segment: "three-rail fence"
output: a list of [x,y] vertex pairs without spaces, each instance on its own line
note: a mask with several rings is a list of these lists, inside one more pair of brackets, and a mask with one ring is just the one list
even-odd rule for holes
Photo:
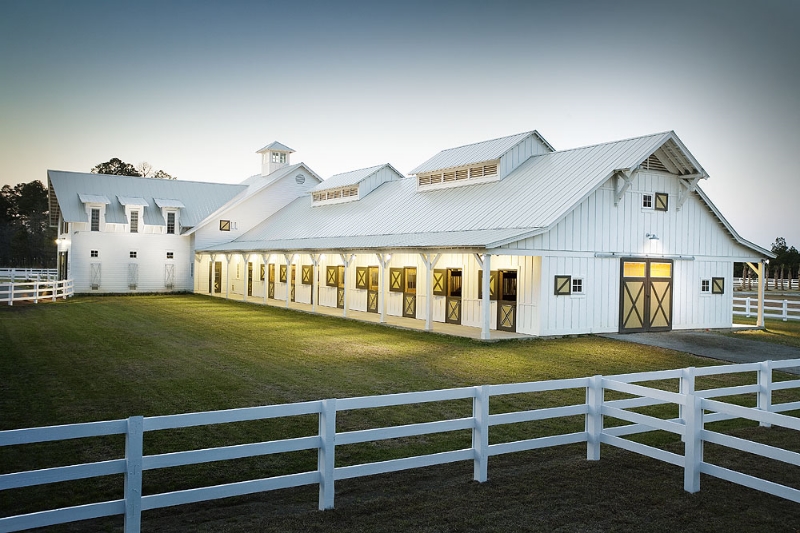
[[[0,490],[5,490],[123,473],[124,498],[1,518],[0,531],[12,531],[114,515],[124,515],[125,533],[140,532],[142,511],[291,487],[319,485],[319,510],[334,508],[335,481],[461,461],[472,461],[474,479],[482,483],[488,479],[488,458],[504,454],[586,442],[588,460],[599,460],[601,444],[621,448],[684,468],[684,490],[696,493],[700,488],[700,473],[713,476],[799,503],[800,490],[705,462],[702,443],[709,442],[800,467],[800,453],[742,439],[706,429],[706,424],[736,418],[757,421],[761,426],[777,425],[800,432],[800,418],[780,413],[800,410],[800,401],[778,404],[772,402],[772,392],[800,388],[800,380],[773,381],[773,370],[800,366],[800,359],[567,379],[315,401],[208,412],[149,417],[135,416],[122,420],[0,431],[0,447],[108,435],[125,435],[125,458],[0,475]],[[309,471],[219,485],[142,495],[142,473],[158,469],[313,449],[317,451],[317,468]],[[150,455],[143,455],[143,437],[146,432],[315,414],[318,418],[318,434],[303,437]],[[340,446],[462,430],[472,431],[471,447],[398,459],[336,467],[336,450]],[[351,431],[337,431],[337,412],[471,399],[472,416]],[[490,427],[577,416],[585,418],[583,431],[491,444],[489,438]],[[491,397],[570,390],[585,390],[585,401],[572,405],[497,413],[490,412]],[[657,430],[675,433],[685,442],[683,456],[624,437]],[[696,391],[696,378],[733,373],[756,374],[754,384]],[[644,414],[635,409],[664,404],[677,406],[677,418],[661,418]],[[744,407],[711,398],[755,394],[755,407]],[[636,383],[655,381],[678,389],[677,393]],[[627,422],[626,426],[604,427],[604,417]],[[627,398],[606,400],[606,390],[624,394]]]

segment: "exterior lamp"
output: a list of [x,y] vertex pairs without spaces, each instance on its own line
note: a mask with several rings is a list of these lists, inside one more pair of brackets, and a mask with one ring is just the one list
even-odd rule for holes
[[653,240],[659,240],[659,237],[655,234],[647,233],[645,237],[652,241]]

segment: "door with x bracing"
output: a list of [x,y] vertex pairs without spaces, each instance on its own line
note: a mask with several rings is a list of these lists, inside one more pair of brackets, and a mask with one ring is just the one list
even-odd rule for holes
[[627,333],[653,331],[668,331],[672,330],[673,266],[672,260],[658,259],[636,259],[621,259],[620,308],[619,333]]

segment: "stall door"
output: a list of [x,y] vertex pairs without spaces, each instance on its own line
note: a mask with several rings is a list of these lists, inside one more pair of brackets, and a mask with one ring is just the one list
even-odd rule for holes
[[417,277],[417,267],[405,267],[403,271],[403,317],[416,318],[416,299]]
[[268,298],[275,299],[275,264],[268,264]]
[[655,259],[622,259],[621,264],[620,324],[619,329],[620,333],[628,333],[650,331],[668,331],[672,329],[672,289],[673,281],[672,270],[673,264],[671,260]]
[[253,263],[248,261],[247,266],[247,296],[249,297],[253,295],[252,291],[253,283]]
[[379,307],[379,287],[380,271],[378,266],[370,266],[367,270],[367,312],[378,313]]
[[222,279],[222,261],[218,261],[213,263],[214,276],[213,285],[213,293],[221,293]]
[[517,270],[502,270],[498,272],[499,280],[499,297],[497,307],[498,316],[497,319],[497,329],[505,331],[516,332],[517,300]]
[[445,322],[453,324],[461,324],[462,285],[462,269],[447,269],[446,301],[445,316]]

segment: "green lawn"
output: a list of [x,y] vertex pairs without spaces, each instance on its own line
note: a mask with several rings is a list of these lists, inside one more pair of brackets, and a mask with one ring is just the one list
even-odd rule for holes
[[[748,330],[730,333],[731,336],[781,344],[791,346],[800,347],[800,321],[796,320],[788,320],[784,322],[778,319],[765,319],[765,330]],[[755,325],[757,320],[754,318],[736,317],[734,321],[738,324]]]
[[[484,343],[191,295],[173,296],[77,297],[65,302],[0,308],[0,429],[4,429],[169,414],[321,399],[708,365],[719,363],[666,350],[593,337]],[[316,512],[316,488],[296,489],[144,513],[144,531],[388,531],[631,530],[796,531],[798,505],[705,476],[700,494],[683,493],[681,469],[605,446],[601,462],[586,463],[584,446],[572,446],[491,459],[488,484],[471,483],[471,464],[465,463],[337,483],[336,511]],[[307,470],[316,464],[315,453],[297,453],[144,473],[144,494]],[[160,432],[145,435],[146,454],[315,434],[314,416]],[[111,437],[0,449],[0,473],[120,457],[123,439]],[[0,493],[0,516],[121,496],[121,477],[114,477]],[[337,448],[337,466],[470,446],[468,431]],[[471,403],[463,401],[339,414],[339,431],[470,415]],[[492,442],[583,429],[579,419],[493,428]],[[581,402],[583,392],[517,396],[492,401],[492,412]],[[800,451],[795,433],[749,427],[745,424],[731,430]],[[658,433],[643,439],[680,453],[682,448],[678,438]],[[769,479],[786,483],[800,477],[779,465],[768,468]],[[119,530],[120,519],[93,521],[92,530]],[[751,464],[751,459],[719,452],[720,463]],[[48,531],[84,531],[89,522],[48,529]],[[741,383],[740,375],[715,379],[717,387]],[[800,332],[790,329],[784,336],[799,342]]]

